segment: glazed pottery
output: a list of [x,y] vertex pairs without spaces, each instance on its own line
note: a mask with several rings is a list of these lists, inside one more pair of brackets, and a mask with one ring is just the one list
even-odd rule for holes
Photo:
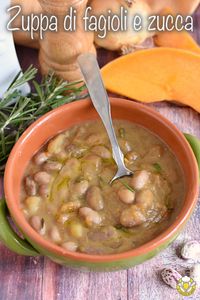
[[[191,147],[182,133],[171,123],[161,115],[155,111],[144,105],[135,103],[128,100],[111,98],[112,115],[113,119],[124,119],[138,124],[147,128],[152,132],[156,134],[169,146],[176,156],[183,170],[186,186],[185,199],[181,211],[173,223],[162,233],[154,239],[147,243],[137,248],[127,252],[111,255],[91,255],[77,252],[73,253],[66,250],[46,240],[35,231],[27,222],[20,208],[20,191],[22,178],[27,165],[29,161],[32,157],[48,139],[60,132],[76,124],[89,120],[93,120],[99,118],[90,100],[82,100],[62,106],[54,110],[40,118],[28,128],[20,138],[12,150],[7,163],[5,172],[4,185],[6,202],[0,201],[0,238],[8,248],[22,255],[45,255],[54,261],[64,265],[78,268],[82,270],[111,271],[130,267],[140,263],[156,255],[161,250],[168,246],[178,235],[188,220],[195,206],[198,197],[199,177],[197,161]],[[7,220],[7,212],[6,204],[13,221],[26,239],[22,240],[13,230],[10,226]],[[200,148],[197,151],[199,154]]]

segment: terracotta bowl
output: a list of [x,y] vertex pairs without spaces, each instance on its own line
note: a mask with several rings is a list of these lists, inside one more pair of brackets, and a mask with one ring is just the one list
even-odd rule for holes
[[94,108],[89,100],[83,100],[66,105],[58,108],[45,115],[29,127],[24,133],[14,147],[7,162],[4,182],[6,202],[11,216],[18,228],[24,236],[26,240],[22,241],[13,231],[6,221],[6,214],[5,203],[1,203],[0,237],[8,247],[19,254],[28,255],[44,255],[56,262],[69,266],[84,269],[109,271],[127,268],[140,263],[154,256],[161,250],[169,245],[178,235],[189,218],[195,206],[198,195],[198,166],[194,155],[190,147],[183,134],[171,123],[157,112],[151,109],[146,106],[122,99],[117,99],[111,98],[112,114],[113,119],[124,119],[136,123],[145,127],[162,138],[175,154],[183,169],[186,185],[186,190],[184,202],[181,210],[175,221],[167,229],[154,239],[147,243],[133,250],[119,254],[99,256],[101,255],[90,255],[82,253],[71,253],[52,243],[44,239],[29,225],[20,209],[20,190],[22,178],[27,165],[32,157],[48,139],[60,132],[78,123],[99,118]]

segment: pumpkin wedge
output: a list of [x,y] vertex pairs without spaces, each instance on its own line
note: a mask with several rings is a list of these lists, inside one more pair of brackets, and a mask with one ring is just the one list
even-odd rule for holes
[[185,31],[180,32],[176,31],[171,31],[173,32],[164,31],[166,32],[160,32],[154,37],[154,41],[157,46],[162,47],[168,47],[182,49],[188,50],[198,54],[200,54],[200,48],[199,46],[189,33]]
[[119,58],[104,66],[101,71],[106,88],[110,91],[130,98],[136,100],[148,103],[166,100],[180,102],[180,103],[191,107],[200,113],[200,55],[184,50],[162,47],[139,51]]

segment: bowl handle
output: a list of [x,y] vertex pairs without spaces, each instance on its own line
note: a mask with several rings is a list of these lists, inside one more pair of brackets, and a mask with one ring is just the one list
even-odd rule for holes
[[13,229],[9,223],[7,217],[9,214],[6,204],[5,200],[3,199],[1,200],[0,201],[0,239],[4,245],[8,247],[9,249],[18,254],[28,256],[36,256],[40,255],[29,243],[18,236]]
[[186,138],[190,145],[192,149],[197,160],[198,165],[199,169],[199,181],[200,179],[200,140],[196,137],[190,134],[184,133],[185,138]]

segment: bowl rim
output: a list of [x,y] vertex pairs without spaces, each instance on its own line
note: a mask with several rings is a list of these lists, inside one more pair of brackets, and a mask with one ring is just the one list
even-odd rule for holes
[[188,157],[190,157],[190,162],[193,166],[195,181],[192,182],[193,186],[192,192],[190,197],[190,201],[184,201],[186,202],[176,218],[170,226],[153,239],[146,243],[134,249],[124,252],[115,254],[103,255],[94,255],[78,252],[71,252],[45,239],[34,230],[26,220],[18,205],[13,207],[12,201],[15,197],[14,193],[10,188],[9,184],[16,161],[15,160],[18,150],[22,144],[31,138],[31,134],[35,129],[37,130],[44,122],[48,122],[50,118],[66,110],[70,110],[71,107],[81,109],[91,101],[88,99],[81,100],[63,105],[45,114],[29,126],[21,136],[13,148],[9,156],[6,166],[4,180],[4,188],[7,206],[14,221],[28,239],[41,248],[46,250],[55,255],[78,261],[81,261],[95,263],[102,263],[118,261],[146,255],[170,241],[181,229],[190,216],[194,208],[197,201],[199,188],[198,179],[198,168],[195,156],[189,144],[180,130],[172,123],[158,112],[148,106],[127,99],[110,97],[111,105],[122,105],[127,108],[133,109],[136,108],[152,117],[166,126],[172,129],[177,138],[177,141],[185,147]]

